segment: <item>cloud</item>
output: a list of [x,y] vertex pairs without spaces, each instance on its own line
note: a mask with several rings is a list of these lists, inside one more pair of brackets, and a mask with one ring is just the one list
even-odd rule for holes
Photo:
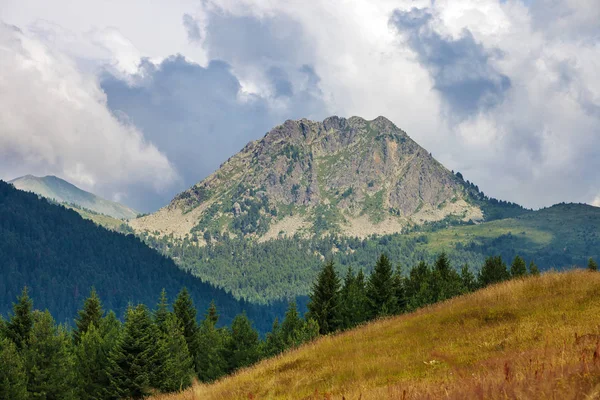
[[[297,74],[305,76],[305,82],[301,85],[293,85],[282,71],[270,70],[276,93],[273,98],[245,92],[240,82],[226,62],[213,61],[204,67],[189,61],[182,56],[172,56],[157,64],[145,59],[140,66],[138,73],[126,80],[108,73],[102,76],[101,85],[107,95],[109,109],[142,130],[147,138],[159,148],[174,164],[182,177],[182,183],[177,189],[183,190],[214,171],[225,160],[237,152],[248,142],[260,137],[284,119],[301,117],[312,114],[312,109],[322,112],[325,108],[316,87],[319,79],[309,66],[302,66]],[[159,207],[167,203],[172,198],[173,192],[160,197],[153,196],[151,207]]]
[[125,124],[116,120],[106,106],[106,97],[98,85],[95,76],[83,74],[68,57],[54,52],[38,40],[28,37],[19,29],[0,23],[0,163],[0,169],[5,179],[28,173],[59,175],[86,189],[92,189],[110,198],[118,192],[127,192],[128,185],[141,182],[154,191],[165,190],[177,180],[177,174],[167,157],[145,138],[140,131],[130,124]]
[[476,41],[468,29],[464,28],[459,38],[445,37],[435,31],[435,24],[433,16],[429,10],[414,8],[408,11],[396,10],[389,21],[398,29],[401,34],[406,35],[407,44],[417,53],[420,63],[428,69],[434,81],[434,88],[440,92],[454,116],[466,117],[475,113],[481,108],[490,108],[502,101],[503,95],[511,86],[509,77],[500,73],[491,65],[490,60],[493,54],[500,51],[489,51]]
[[187,36],[192,42],[201,40],[202,36],[201,29],[200,31],[199,23],[192,15],[185,13],[182,18],[184,27],[186,28]]

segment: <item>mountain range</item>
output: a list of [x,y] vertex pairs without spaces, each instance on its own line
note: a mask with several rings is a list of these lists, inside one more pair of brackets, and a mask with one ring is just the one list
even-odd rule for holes
[[28,175],[8,181],[18,189],[28,191],[63,204],[88,211],[112,217],[116,219],[132,219],[137,217],[139,213],[131,208],[116,202],[107,200],[89,192],[85,191],[66,181],[55,176],[50,176],[38,177],[31,175]]

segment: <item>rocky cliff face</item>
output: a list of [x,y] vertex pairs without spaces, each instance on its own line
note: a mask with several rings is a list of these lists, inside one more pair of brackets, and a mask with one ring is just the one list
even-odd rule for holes
[[483,218],[481,210],[470,202],[463,183],[400,129],[383,116],[370,121],[357,117],[348,118],[330,117],[321,122],[305,120],[288,121],[272,130],[261,139],[250,143],[240,152],[225,162],[215,173],[176,197],[169,205],[152,215],[131,222],[134,229],[162,235],[173,233],[176,237],[191,234],[205,240],[217,239],[224,234],[248,236],[263,240],[296,233],[307,236],[334,233],[363,237],[368,235],[398,232],[410,225],[442,220],[449,217],[475,221]]

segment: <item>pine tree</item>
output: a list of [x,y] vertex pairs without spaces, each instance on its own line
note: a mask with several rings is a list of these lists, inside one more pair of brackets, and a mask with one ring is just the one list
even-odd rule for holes
[[7,400],[28,400],[27,387],[27,375],[25,369],[24,363],[14,343],[10,340],[6,338],[0,338],[0,399]]
[[13,304],[13,314],[6,326],[5,331],[6,336],[13,341],[19,350],[24,349],[27,345],[33,325],[33,312],[32,314],[33,302],[29,296],[27,287],[25,287],[22,292],[21,296],[17,297],[17,303]]
[[527,267],[525,262],[521,257],[517,255],[514,259],[511,265],[510,271],[511,277],[515,278],[522,277],[526,275],[527,275]]
[[206,313],[205,318],[212,322],[214,326],[215,325],[216,325],[219,319],[219,317],[216,306],[214,302],[215,301],[211,301],[209,308]]
[[368,301],[369,316],[373,318],[392,314],[396,309],[396,302],[392,266],[387,256],[382,254],[378,260],[367,284],[366,294]]
[[335,271],[333,261],[328,261],[324,266],[319,275],[310,295],[310,300],[308,304],[308,310],[307,318],[313,318],[319,325],[321,334],[327,334],[338,329],[340,325],[340,300],[339,296],[340,286],[340,281]]
[[480,284],[485,287],[485,286],[499,282],[509,279],[510,275],[505,264],[500,256],[493,256],[487,258],[480,272],[479,279]]
[[535,276],[539,275],[540,273],[540,272],[537,266],[534,262],[535,261],[531,261],[529,267],[529,271],[530,275]]
[[76,397],[73,372],[72,343],[65,329],[61,327],[57,327],[52,317],[48,311],[43,312],[35,311],[33,315],[34,322],[32,327],[28,345],[24,352],[25,364],[28,375],[27,384],[27,390],[30,398],[63,399],[72,399]]
[[196,343],[196,335],[198,327],[197,324],[197,312],[187,288],[183,288],[178,295],[173,305],[173,310],[183,329],[184,336],[186,340],[190,353],[194,356],[197,352]]
[[588,270],[591,271],[598,271],[598,266],[594,259],[593,258],[589,258],[588,263]]
[[116,345],[109,355],[109,369],[108,367],[110,385],[108,392],[110,398],[129,398],[138,399],[149,395],[152,382],[157,372],[158,357],[157,340],[157,330],[151,319],[147,306],[139,305],[135,308],[131,307],[127,310],[125,323],[121,334]]
[[409,276],[405,283],[406,296],[408,304],[407,308],[409,311],[414,310],[426,305],[434,302],[435,296],[433,293],[431,281],[433,280],[433,273],[427,263],[420,261],[419,264],[411,269]]
[[168,314],[164,325],[165,331],[161,333],[158,344],[159,348],[157,355],[160,360],[158,373],[155,374],[156,378],[156,382],[155,386],[163,392],[171,392],[180,391],[190,386],[194,375],[193,360],[188,350],[187,343],[183,334],[183,330],[179,323],[178,319],[172,314]]
[[83,309],[78,312],[78,316],[75,321],[76,327],[73,332],[74,340],[76,344],[81,340],[81,336],[88,330],[90,325],[95,325],[98,329],[103,313],[102,305],[95,289],[92,287],[90,295],[84,302]]
[[197,334],[197,352],[193,354],[196,373],[199,379],[204,382],[211,382],[226,374],[228,367],[225,357],[225,345],[228,341],[224,331],[217,329],[211,319],[205,318],[200,325]]
[[460,276],[462,288],[462,293],[469,293],[473,291],[477,288],[477,284],[476,280],[475,275],[471,272],[468,264],[464,264],[461,269],[461,273]]
[[433,302],[442,301],[451,298],[460,294],[462,287],[460,277],[456,271],[451,267],[449,259],[446,253],[442,252],[437,258],[434,267],[432,281],[432,293],[434,297]]
[[229,365],[229,371],[234,371],[240,368],[246,367],[251,365],[258,361],[260,357],[259,346],[259,341],[258,334],[244,312],[236,316],[233,321],[230,329],[231,335],[228,341],[227,349],[227,353]]
[[96,400],[104,398],[105,388],[109,385],[108,374],[108,353],[101,332],[101,328],[96,328],[96,324],[90,324],[87,330],[81,336],[78,344],[75,350],[75,354],[78,392],[78,398],[85,400]]
[[315,339],[319,336],[319,327],[317,322],[313,319],[309,318],[305,322],[303,326],[302,333],[302,342],[305,343],[309,342]]
[[299,312],[298,314],[296,303],[293,301],[290,302],[281,326],[281,333],[285,348],[296,347],[303,343],[302,332],[304,327],[304,323],[300,317]]
[[275,319],[272,326],[271,332],[267,333],[263,352],[266,357],[272,357],[281,353],[286,350],[286,346],[284,341],[280,323],[277,317]]
[[166,321],[170,314],[169,310],[169,306],[166,291],[163,287],[156,308],[154,312],[154,320],[159,330],[164,333],[166,330]]
[[393,278],[394,290],[394,294],[396,298],[396,308],[395,313],[400,314],[406,312],[408,304],[407,296],[406,295],[405,280],[402,276],[399,266],[394,273]]

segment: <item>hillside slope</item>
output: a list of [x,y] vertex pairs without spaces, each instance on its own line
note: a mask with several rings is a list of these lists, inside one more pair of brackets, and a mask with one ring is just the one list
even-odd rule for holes
[[466,221],[478,221],[484,218],[482,208],[472,197],[480,194],[438,162],[404,132],[383,116],[370,121],[358,117],[344,118],[330,117],[321,122],[305,120],[287,121],[271,130],[261,139],[250,143],[227,161],[213,174],[176,197],[168,206],[149,216],[131,221],[131,226],[137,231],[184,237],[187,233],[196,236],[200,244],[222,235],[257,238],[264,240],[298,233],[306,237],[328,233],[365,237],[369,235],[399,232],[406,227],[449,218]]
[[138,212],[122,204],[107,200],[93,194],[85,191],[66,181],[55,176],[36,177],[31,175],[28,175],[9,181],[18,189],[32,192],[60,203],[70,204],[118,219],[129,219],[136,218]]
[[[268,360],[212,385],[198,386],[186,393],[165,398],[173,399],[364,399],[507,399],[586,399],[597,398],[600,393],[600,330],[600,273],[575,271],[566,273],[548,273],[538,277],[507,282],[406,315],[376,322],[339,335],[327,337],[276,358]],[[576,343],[575,335],[588,335]]]
[[213,299],[222,315],[222,323],[229,324],[235,315],[245,310],[261,331],[268,331],[274,318],[283,314],[286,304],[280,303],[269,306],[255,306],[236,300],[229,294],[181,270],[170,260],[147,246],[134,236],[109,231],[82,217],[72,210],[49,202],[31,193],[21,191],[0,180],[0,314],[7,316],[15,300],[24,286],[28,287],[37,308],[49,310],[60,323],[72,321],[93,285],[104,303],[106,309],[111,309],[121,316],[129,303],[143,303],[153,308],[162,289],[173,299],[184,286],[188,287],[201,315]]

